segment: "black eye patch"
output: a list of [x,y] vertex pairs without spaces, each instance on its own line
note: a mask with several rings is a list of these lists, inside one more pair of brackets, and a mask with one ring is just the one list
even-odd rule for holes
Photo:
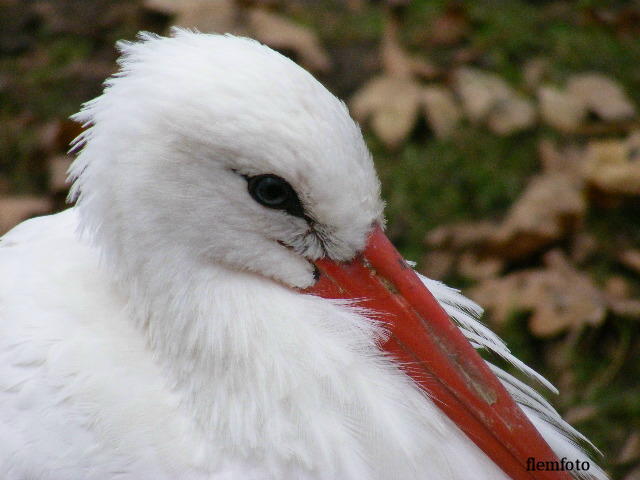
[[283,210],[292,215],[303,218],[306,218],[303,208],[295,191],[286,180],[276,175],[270,174],[264,174],[250,177],[246,176],[248,184],[248,190],[251,196],[255,201],[268,208]]

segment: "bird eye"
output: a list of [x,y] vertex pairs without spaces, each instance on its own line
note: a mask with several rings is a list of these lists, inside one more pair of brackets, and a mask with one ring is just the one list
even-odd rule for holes
[[290,185],[283,178],[270,174],[248,177],[248,190],[253,199],[265,207],[284,210],[293,215],[303,217],[304,212],[296,193]]
[[261,175],[263,176],[253,177],[249,182],[249,190],[255,200],[264,205],[273,208],[279,208],[287,202],[290,194],[290,186],[281,178],[269,175]]

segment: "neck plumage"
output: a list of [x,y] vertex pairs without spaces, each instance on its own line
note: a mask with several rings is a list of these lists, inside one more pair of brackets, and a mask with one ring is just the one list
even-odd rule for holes
[[[222,458],[234,455],[267,461],[281,475],[283,468],[334,470],[335,478],[372,478],[368,463],[399,449],[424,451],[424,444],[414,444],[416,434],[425,423],[418,418],[424,400],[409,380],[379,353],[377,345],[384,333],[379,324],[366,318],[354,309],[316,297],[300,294],[265,278],[215,265],[198,265],[175,253],[156,258],[148,258],[132,266],[127,275],[119,277],[121,286],[127,288],[132,312],[166,374],[166,379],[206,440]],[[397,460],[388,464],[398,469]],[[389,443],[379,441],[386,436]]]

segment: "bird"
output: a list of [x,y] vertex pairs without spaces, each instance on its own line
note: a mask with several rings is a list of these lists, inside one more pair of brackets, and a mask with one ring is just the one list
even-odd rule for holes
[[[293,61],[252,39],[174,28],[167,37],[142,32],[135,41],[119,41],[119,71],[106,80],[103,93],[83,106],[73,119],[86,127],[71,147],[76,157],[69,171],[71,207],[57,214],[30,219],[18,225],[0,239],[0,477],[6,480],[268,480],[338,480],[565,478],[605,479],[607,474],[590,458],[588,440],[566,423],[529,381],[553,390],[550,383],[511,354],[506,345],[480,321],[481,308],[456,290],[417,273],[387,240],[380,183],[359,126],[350,118],[348,107]],[[476,350],[491,351],[515,366],[527,378],[523,381],[482,359]]]

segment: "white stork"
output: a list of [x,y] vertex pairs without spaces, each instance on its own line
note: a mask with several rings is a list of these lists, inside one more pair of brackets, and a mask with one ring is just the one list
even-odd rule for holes
[[532,388],[481,359],[473,348],[493,351],[545,385],[549,384],[511,355],[503,342],[478,321],[479,307],[445,285],[415,274],[386,239],[379,182],[360,131],[344,105],[294,62],[250,39],[175,30],[169,39],[144,33],[136,43],[121,43],[120,71],[108,80],[103,95],[86,104],[74,118],[90,128],[75,143],[79,153],[71,169],[76,206],[56,215],[28,220],[4,236],[0,244],[0,477],[5,480],[404,480],[607,477],[578,445],[586,441]]

